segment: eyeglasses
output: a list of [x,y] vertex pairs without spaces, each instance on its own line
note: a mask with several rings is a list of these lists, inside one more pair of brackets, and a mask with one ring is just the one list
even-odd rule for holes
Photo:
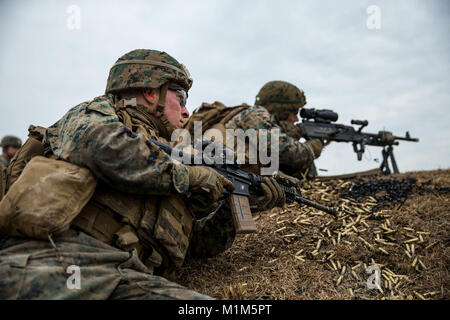
[[169,85],[168,88],[170,90],[175,91],[178,93],[179,93],[180,100],[180,104],[182,107],[186,106],[187,98],[188,98],[188,94],[186,90],[183,87],[174,85]]

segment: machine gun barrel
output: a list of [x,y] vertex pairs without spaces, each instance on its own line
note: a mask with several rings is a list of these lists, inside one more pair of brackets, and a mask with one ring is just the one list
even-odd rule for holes
[[419,139],[417,138],[410,138],[409,136],[405,137],[400,137],[394,136],[394,139],[397,140],[409,141],[414,142],[419,142]]

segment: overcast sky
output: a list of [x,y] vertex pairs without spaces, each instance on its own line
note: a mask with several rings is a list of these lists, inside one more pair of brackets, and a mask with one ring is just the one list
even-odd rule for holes
[[[187,107],[191,112],[203,102],[220,101],[227,105],[253,104],[255,96],[264,83],[273,80],[283,80],[293,83],[305,91],[308,107],[333,109],[339,113],[339,123],[350,124],[350,119],[368,119],[369,125],[364,131],[374,133],[384,129],[402,137],[409,130],[412,136],[420,138],[420,143],[402,142],[394,150],[401,172],[450,168],[450,54],[450,1],[379,1],[260,1],[253,0],[239,1],[56,1],[0,1],[0,37],[2,45],[0,52],[0,137],[10,133],[26,139],[28,125],[52,126],[70,107],[103,94],[109,70],[119,56],[133,49],[144,48],[166,51],[188,67],[194,80]],[[338,174],[371,169],[380,165],[373,160],[381,158],[381,148],[369,147],[361,162],[357,160],[350,143],[333,143],[325,149],[317,163],[318,168],[327,169],[322,175]],[[76,21],[72,5],[80,10],[80,29],[73,28]],[[366,12],[370,5],[378,6],[380,20],[374,11]]]

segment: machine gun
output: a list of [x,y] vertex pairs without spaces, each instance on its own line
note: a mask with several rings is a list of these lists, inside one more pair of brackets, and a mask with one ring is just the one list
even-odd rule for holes
[[358,160],[360,161],[365,150],[365,146],[378,146],[383,148],[382,152],[383,160],[380,169],[385,174],[390,174],[391,170],[388,163],[388,159],[390,159],[394,173],[400,173],[393,153],[393,146],[399,144],[398,140],[418,142],[419,138],[411,138],[408,131],[404,137],[393,136],[391,132],[385,131],[380,131],[376,134],[362,132],[362,129],[369,124],[367,120],[351,120],[351,125],[359,125],[360,127],[356,129],[352,126],[332,123],[338,121],[338,114],[332,110],[324,109],[320,110],[312,109],[301,109],[300,114],[302,118],[302,122],[296,125],[301,129],[302,135],[306,140],[316,138],[324,140],[330,140],[338,142],[352,142],[354,151],[357,155]]
[[[256,226],[253,220],[248,199],[252,192],[261,192],[260,185],[263,180],[263,177],[252,173],[242,169],[236,164],[227,161],[227,154],[233,151],[219,144],[216,144],[214,150],[219,150],[219,154],[212,153],[210,154],[203,154],[201,163],[195,160],[195,155],[186,155],[183,151],[153,139],[148,139],[148,141],[154,144],[173,158],[178,160],[185,159],[190,157],[190,165],[197,165],[208,166],[212,168],[232,182],[235,188],[233,192],[224,191],[224,199],[230,196],[231,206],[231,210],[233,214],[233,220],[237,233],[251,233],[256,231]],[[302,197],[300,190],[292,186],[278,182],[280,187],[285,193],[287,203],[295,202],[306,205],[336,216],[338,214],[335,209],[322,205]],[[202,150],[207,146],[216,143],[209,141],[201,141],[201,143],[194,143],[194,145],[201,146]],[[200,199],[196,199],[191,196],[190,201],[200,201]],[[216,160],[221,158],[221,162]]]

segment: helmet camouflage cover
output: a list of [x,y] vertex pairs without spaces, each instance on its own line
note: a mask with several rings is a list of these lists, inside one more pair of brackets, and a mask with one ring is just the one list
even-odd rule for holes
[[179,62],[167,53],[155,50],[142,49],[138,49],[127,53],[118,59],[111,69],[109,75],[106,88],[106,93],[111,93],[118,92],[125,89],[156,89],[169,82],[176,82],[187,90],[191,88],[193,82],[188,71],[184,65]]
[[1,147],[5,147],[12,146],[20,148],[22,144],[22,142],[20,138],[13,136],[4,136],[0,144]]
[[259,106],[263,106],[271,113],[277,114],[280,120],[286,120],[291,112],[297,113],[299,109],[306,104],[306,98],[303,91],[298,88],[294,85],[290,83],[282,81],[270,81],[263,86],[256,97],[255,105]]

